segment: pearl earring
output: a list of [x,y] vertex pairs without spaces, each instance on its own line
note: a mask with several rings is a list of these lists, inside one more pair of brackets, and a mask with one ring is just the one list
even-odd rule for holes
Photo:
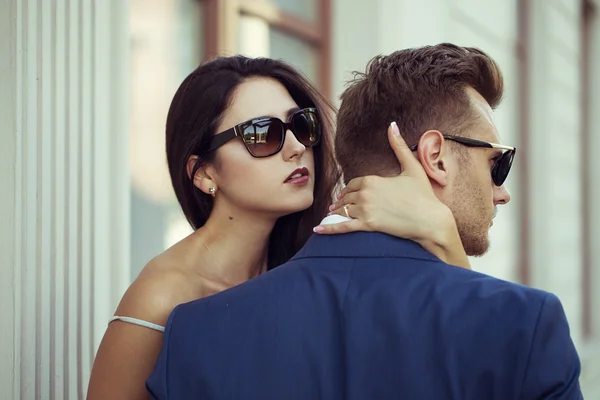
[[217,191],[216,187],[210,187],[209,190],[210,193],[213,198],[216,197],[216,189]]

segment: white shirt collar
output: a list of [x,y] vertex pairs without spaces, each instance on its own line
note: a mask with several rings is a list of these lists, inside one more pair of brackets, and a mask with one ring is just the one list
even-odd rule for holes
[[344,222],[351,221],[352,219],[337,214],[333,214],[331,215],[326,217],[322,220],[320,225],[326,225],[339,223]]

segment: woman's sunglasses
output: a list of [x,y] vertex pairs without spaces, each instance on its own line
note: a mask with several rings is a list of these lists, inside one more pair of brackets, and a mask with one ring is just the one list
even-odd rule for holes
[[208,151],[213,151],[237,136],[241,138],[247,150],[253,157],[260,158],[272,156],[281,150],[285,141],[287,130],[291,131],[299,142],[307,147],[312,147],[317,145],[321,138],[321,125],[315,108],[305,108],[293,113],[289,118],[289,122],[284,122],[277,118],[269,117],[263,117],[250,120],[237,125],[214,136],[209,147]]
[[[493,181],[496,186],[502,186],[510,171],[516,151],[516,147],[502,145],[464,137],[448,135],[442,135],[447,140],[451,140],[469,147],[489,148],[505,150],[499,157],[495,159],[491,172]],[[414,151],[417,149],[417,145],[413,145],[410,149]]]

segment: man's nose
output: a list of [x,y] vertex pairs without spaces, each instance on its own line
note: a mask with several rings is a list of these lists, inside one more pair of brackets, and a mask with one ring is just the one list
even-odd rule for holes
[[499,187],[496,186],[494,192],[494,205],[498,205],[498,204],[502,205],[506,204],[511,200],[511,196],[510,194],[504,185],[503,185]]

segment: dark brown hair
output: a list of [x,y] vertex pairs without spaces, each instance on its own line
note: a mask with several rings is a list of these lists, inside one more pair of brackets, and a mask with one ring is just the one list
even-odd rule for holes
[[417,143],[421,135],[428,130],[439,130],[445,133],[458,135],[474,121],[468,94],[464,91],[469,86],[479,92],[492,108],[498,107],[503,94],[503,79],[500,69],[490,57],[480,50],[445,43],[434,46],[429,46],[398,51],[386,56],[378,56],[371,60],[364,73],[357,73],[341,97],[341,104],[337,119],[337,132],[335,142],[336,155],[346,182],[356,177],[373,174],[390,175],[400,173],[400,167],[389,145],[386,132],[390,122],[396,121],[402,135],[409,146]]
[[318,92],[303,75],[284,62],[266,58],[249,58],[241,56],[216,58],[200,66],[185,79],[175,94],[168,113],[166,128],[166,153],[171,179],[175,193],[185,216],[194,229],[202,227],[206,222],[213,208],[213,198],[195,187],[187,172],[187,161],[192,154],[199,155],[193,173],[204,163],[213,161],[216,152],[207,152],[209,143],[216,130],[237,86],[249,77],[269,77],[277,80],[283,85],[300,108],[317,107],[323,127],[323,135],[320,144],[313,149],[315,170],[314,203],[306,210],[279,218],[270,236],[268,267],[272,268],[287,261],[301,248],[312,233],[312,229],[326,215],[334,187],[340,177],[333,155],[333,134],[332,107]]

